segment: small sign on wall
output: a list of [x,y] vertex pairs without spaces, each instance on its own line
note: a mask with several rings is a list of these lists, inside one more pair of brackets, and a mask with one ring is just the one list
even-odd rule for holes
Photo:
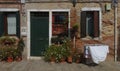
[[21,35],[23,36],[27,36],[27,27],[21,27]]
[[106,6],[106,10],[109,11],[111,10],[111,4],[107,3]]

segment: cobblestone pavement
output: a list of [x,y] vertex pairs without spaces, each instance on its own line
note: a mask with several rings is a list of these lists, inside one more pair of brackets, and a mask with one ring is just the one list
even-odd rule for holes
[[98,65],[93,66],[89,66],[81,63],[78,64],[74,63],[71,64],[67,63],[51,63],[45,62],[42,60],[23,60],[20,62],[13,62],[9,63],[5,62],[0,62],[0,71],[120,71],[120,62],[103,62]]

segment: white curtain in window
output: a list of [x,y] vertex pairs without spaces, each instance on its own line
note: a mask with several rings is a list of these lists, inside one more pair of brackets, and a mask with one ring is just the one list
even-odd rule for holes
[[8,29],[8,34],[11,35],[16,34],[16,15],[14,14],[9,14],[7,17]]

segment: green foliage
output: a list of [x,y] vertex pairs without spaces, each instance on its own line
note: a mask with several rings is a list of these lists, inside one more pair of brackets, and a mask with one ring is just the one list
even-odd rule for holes
[[59,44],[57,43],[62,44],[63,42],[63,38],[58,37],[54,37],[51,39],[53,44]]
[[[62,45],[63,50],[65,50],[66,53],[66,56],[70,55],[71,49],[72,48],[71,41],[69,38],[65,38]],[[64,51],[63,51],[64,52]]]
[[46,50],[44,54],[44,57],[46,61],[51,61],[49,60],[53,57],[56,57],[57,53],[57,45],[50,45]]
[[73,30],[77,32],[78,30],[78,26],[79,28],[78,24],[74,24],[72,28],[73,28]]
[[62,44],[57,44],[59,45],[54,44],[49,46],[48,49],[46,49],[45,55],[44,53],[45,59],[46,61],[50,61],[51,58],[54,57],[57,63],[58,61],[59,63],[62,58],[66,59],[70,54],[70,49],[71,45],[70,42],[72,42],[68,39],[64,39]]
[[14,45],[16,43],[16,39],[8,36],[2,36],[0,39],[0,44],[5,45]]
[[25,46],[24,42],[22,38],[21,37],[18,43],[18,48],[16,49],[22,52],[23,51]]
[[72,38],[76,36],[77,36],[78,32],[78,28],[79,28],[78,24],[74,24],[71,30],[71,38]]
[[5,57],[5,53],[3,48],[0,48],[0,60],[2,61]]
[[12,56],[15,60],[16,56],[20,56],[21,54],[16,48],[12,47],[7,47],[9,48],[5,47],[7,48],[0,48],[0,60],[5,60],[6,62],[7,58],[7,57]]
[[77,31],[79,26],[77,25],[79,24],[74,24],[72,28],[73,28],[74,31]]
[[22,52],[25,45],[24,44],[23,39],[20,39],[18,43],[17,38],[15,38],[7,36],[3,36],[1,37],[0,38],[0,60],[3,61],[7,61],[8,56],[9,57],[12,57],[14,59],[17,57],[22,56]]
[[22,54],[20,50],[15,49],[13,53],[13,57],[16,58],[18,55],[18,57],[22,56]]
[[79,49],[77,48],[74,53],[74,57],[73,55],[74,59],[75,62],[78,58],[80,61],[81,55],[82,57],[82,53],[81,49]]
[[67,46],[61,45],[57,48],[59,48],[58,57],[57,55],[57,60],[59,63],[61,59],[66,59],[69,54],[69,52],[67,48],[65,47]]

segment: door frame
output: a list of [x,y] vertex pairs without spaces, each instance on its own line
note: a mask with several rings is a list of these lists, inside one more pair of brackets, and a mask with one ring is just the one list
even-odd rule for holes
[[99,11],[99,37],[98,38],[94,38],[94,39],[98,39],[98,40],[103,37],[102,36],[101,33],[102,35],[102,11],[100,7],[85,7],[80,10],[82,11]]
[[[30,12],[49,12],[49,45],[51,45],[52,31],[52,12],[68,12],[68,17],[69,15],[68,19],[69,17],[68,29],[70,29],[70,13],[70,9],[51,9],[53,10],[45,9],[28,9],[27,12],[27,59],[40,59],[43,57],[30,56],[30,50],[31,52],[30,48],[32,48],[30,46],[31,42],[30,44],[31,40],[30,41],[31,36],[30,33],[31,35],[31,31],[29,30],[31,30],[30,26],[31,28],[30,17]],[[69,36],[70,34],[70,30],[68,32]]]

